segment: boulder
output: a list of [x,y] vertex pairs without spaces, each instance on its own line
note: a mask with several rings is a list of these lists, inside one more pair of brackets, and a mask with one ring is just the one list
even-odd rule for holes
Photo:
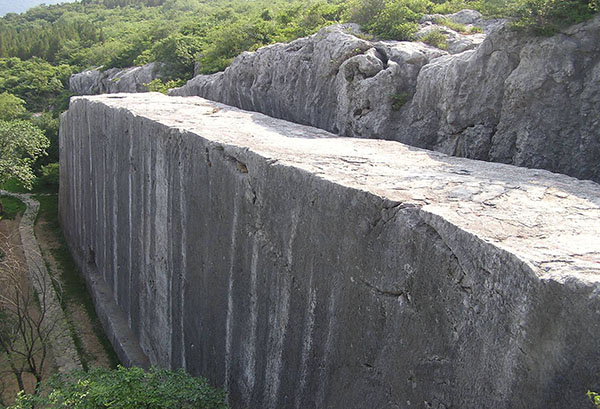
[[88,95],[108,93],[133,92],[147,92],[148,89],[146,85],[155,79],[160,77],[160,69],[163,65],[159,63],[150,63],[143,66],[126,68],[125,69],[113,68],[103,71],[99,69],[90,70],[74,74],[69,79],[69,87],[72,92],[78,95]]

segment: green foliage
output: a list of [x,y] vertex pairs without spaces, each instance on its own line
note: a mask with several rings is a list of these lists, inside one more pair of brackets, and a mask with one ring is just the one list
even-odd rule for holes
[[18,180],[27,188],[31,188],[35,177],[32,170],[32,166],[36,158],[44,154],[49,142],[41,130],[30,122],[22,120],[4,121],[0,120],[0,185],[4,184],[9,178],[14,178]]
[[4,212],[0,215],[0,219],[4,218],[5,219],[14,220],[17,215],[23,214],[26,209],[25,204],[19,200],[13,197],[9,196],[2,196],[0,199],[1,204],[0,208],[2,208]]
[[55,117],[51,112],[44,112],[32,116],[31,121],[34,125],[41,129],[49,140],[50,144],[46,150],[47,154],[38,158],[34,167],[35,171],[42,166],[54,162],[58,162],[59,158],[58,143],[58,135],[60,122],[58,117]]
[[159,77],[149,83],[145,84],[150,92],[159,92],[167,95],[168,90],[172,88],[179,87],[184,85],[185,81],[179,80],[171,80],[164,83]]
[[0,94],[0,120],[7,121],[17,119],[25,119],[28,117],[27,112],[25,108],[25,101],[5,91]]
[[66,65],[54,66],[47,62],[37,57],[24,61],[18,58],[0,58],[0,92],[8,92],[26,101],[29,111],[36,112],[52,108],[63,92],[68,82],[68,78],[74,71],[73,67]]
[[50,191],[54,192],[58,192],[59,182],[59,163],[50,163],[42,166],[40,170],[41,175],[37,178],[36,183],[37,190]]
[[392,110],[397,111],[399,111],[406,103],[412,97],[410,93],[405,92],[401,92],[399,93],[393,94],[389,97],[391,97],[391,106]]
[[436,19],[435,23],[441,25],[442,25],[450,29],[460,33],[468,33],[470,32],[464,24],[454,22],[454,21],[448,18],[443,18],[441,19]]
[[589,19],[594,13],[598,11],[600,4],[600,0],[525,0],[516,2],[511,8],[512,12],[516,19],[513,25],[515,28],[529,30],[535,33],[545,35],[549,35],[553,34],[563,27]]
[[389,39],[402,40],[413,40],[415,34],[419,27],[418,22],[419,18],[425,13],[431,10],[432,3],[428,0],[358,0],[351,5],[350,19],[361,23],[364,29],[369,32],[378,36]]
[[124,368],[120,366],[114,370],[95,368],[87,372],[74,371],[67,375],[57,375],[48,384],[50,391],[47,397],[21,394],[17,397],[15,404],[7,409],[31,409],[35,408],[56,409],[103,409],[107,408],[116,409],[146,408],[151,409],[225,409],[224,394],[212,388],[206,379],[191,377],[181,370],[171,371],[154,368],[147,372],[139,368]]
[[588,390],[587,393],[587,395],[588,397],[595,406],[595,407],[600,409],[600,394]]
[[448,45],[446,37],[439,29],[433,29],[421,38],[421,41],[432,46],[445,50],[448,48]]

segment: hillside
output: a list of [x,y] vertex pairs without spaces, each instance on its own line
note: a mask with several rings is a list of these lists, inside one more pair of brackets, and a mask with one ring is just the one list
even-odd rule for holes
[[45,5],[49,5],[62,3],[75,1],[77,0],[21,0],[17,2],[10,0],[2,0],[0,3],[0,17],[5,15],[8,13],[22,13],[30,9],[30,8],[44,4]]

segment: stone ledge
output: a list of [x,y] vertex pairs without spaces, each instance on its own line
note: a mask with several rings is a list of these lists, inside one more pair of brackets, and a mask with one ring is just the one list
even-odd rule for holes
[[[296,167],[335,183],[368,192],[404,206],[415,206],[427,213],[441,217],[459,228],[513,254],[528,264],[537,276],[563,280],[567,275],[589,282],[600,282],[600,185],[547,171],[453,157],[389,141],[338,137],[325,131],[272,118],[259,113],[245,111],[197,97],[166,97],[152,92],[139,95],[127,94],[85,97],[91,103],[102,103],[109,107],[128,111],[171,128],[192,132],[211,142],[222,144],[234,158],[240,149],[252,151],[274,164]],[[73,98],[76,105],[80,98]]]

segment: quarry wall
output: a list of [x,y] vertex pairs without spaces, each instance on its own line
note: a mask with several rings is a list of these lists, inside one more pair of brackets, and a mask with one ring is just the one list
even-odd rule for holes
[[327,132],[192,97],[186,98],[147,93],[75,97],[60,121],[60,219],[70,249],[92,288],[99,313],[122,360],[130,364],[151,364],[187,370],[227,389],[232,408],[583,408],[586,389],[600,389],[600,185],[544,171],[450,157],[389,141],[335,137]]

